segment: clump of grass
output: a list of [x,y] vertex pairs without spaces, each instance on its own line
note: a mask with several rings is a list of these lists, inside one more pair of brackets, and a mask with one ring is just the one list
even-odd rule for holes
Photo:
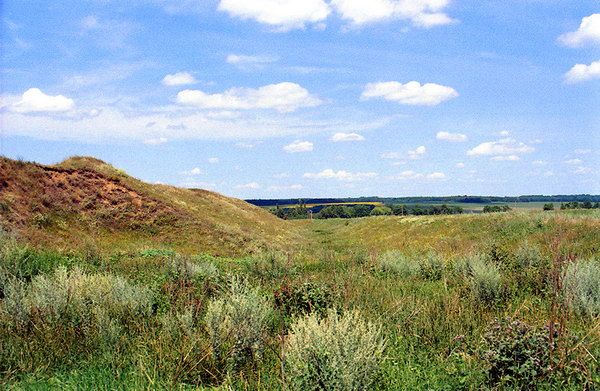
[[420,259],[419,264],[419,270],[421,277],[428,280],[435,281],[441,280],[443,276],[444,272],[444,262],[442,258],[438,255],[432,252],[430,252]]
[[226,374],[237,370],[248,364],[259,362],[267,342],[269,328],[273,317],[273,310],[269,301],[255,288],[251,288],[246,281],[236,278],[231,278],[228,289],[222,297],[212,300],[208,305],[205,317],[205,321],[211,345],[213,358],[220,369]]
[[499,267],[493,262],[489,261],[486,257],[479,255],[474,255],[463,259],[457,262],[456,267],[457,271],[467,279],[470,287],[472,296],[474,300],[482,304],[492,304],[497,302],[501,297],[503,292],[502,277]]
[[279,280],[286,276],[295,274],[297,270],[293,265],[289,257],[284,254],[277,252],[268,252],[263,254],[251,257],[244,260],[243,264],[250,275],[265,281],[274,280]]
[[28,246],[18,244],[15,238],[0,229],[0,268],[5,274],[13,276],[23,280],[29,281],[37,275],[49,272],[59,266],[66,266],[74,262],[71,258],[52,251],[46,251],[36,250]]
[[171,278],[191,281],[192,280],[204,280],[217,281],[220,275],[219,269],[211,262],[206,261],[204,262],[193,262],[189,259],[179,256],[170,258],[168,266],[168,272]]
[[70,271],[62,266],[53,272],[36,276],[28,283],[14,276],[6,277],[3,289],[4,298],[0,302],[0,338],[2,346],[0,350],[0,373],[29,372],[34,368],[42,370],[67,366],[90,357],[100,359],[111,357],[125,341],[122,336],[136,334],[152,313],[153,296],[147,288],[132,285],[124,278],[108,274],[86,274],[76,268]]
[[531,245],[527,241],[518,248],[516,252],[514,257],[516,265],[521,269],[532,268],[536,268],[542,266],[544,262],[544,258],[539,248],[539,247]]
[[320,315],[324,315],[328,308],[333,307],[335,298],[330,288],[326,285],[309,282],[293,285],[285,284],[275,291],[274,296],[276,305],[282,312],[285,316],[302,315],[313,313]]
[[379,271],[403,277],[411,277],[419,274],[420,268],[418,263],[401,252],[396,250],[391,250],[379,255],[376,260]]
[[364,320],[358,312],[350,311],[341,315],[331,309],[326,318],[320,318],[315,314],[299,319],[291,326],[291,331],[286,342],[284,368],[287,382],[291,390],[365,390],[371,387],[380,369],[383,358],[385,343],[381,336],[381,331],[380,327]]
[[517,250],[513,257],[513,261],[507,271],[510,273],[510,279],[514,291],[521,293],[527,289],[535,293],[540,293],[544,291],[548,288],[548,277],[549,261],[542,254],[538,246],[534,246],[525,241]]
[[116,322],[150,314],[152,303],[152,295],[146,288],[134,286],[121,277],[108,274],[86,274],[77,268],[69,271],[64,267],[59,267],[54,273],[46,275],[38,275],[28,284],[14,278],[7,284],[2,308],[16,325],[24,325],[30,322],[41,322],[81,328],[84,332],[107,332],[116,327]]
[[593,316],[600,315],[600,263],[594,258],[589,260],[581,261],[570,263],[567,267],[564,279],[564,287],[570,305],[573,310],[579,314]]

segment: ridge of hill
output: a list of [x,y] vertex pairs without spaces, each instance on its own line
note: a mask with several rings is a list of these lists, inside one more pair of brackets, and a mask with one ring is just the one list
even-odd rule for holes
[[177,188],[172,186],[145,183],[102,161],[91,157],[72,157],[56,165],[50,166],[0,157],[0,227],[35,245],[61,249],[92,245],[102,248],[130,250],[142,247],[153,248],[169,247],[184,253],[208,252],[217,255],[232,255],[267,250],[272,248],[283,249],[292,245],[300,238],[293,226],[262,209],[239,200],[206,190]]

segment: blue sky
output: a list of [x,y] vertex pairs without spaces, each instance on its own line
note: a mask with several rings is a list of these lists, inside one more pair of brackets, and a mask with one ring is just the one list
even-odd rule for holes
[[52,164],[72,155],[94,155],[145,181],[211,189],[229,195],[248,198],[489,194],[493,195],[600,193],[600,6],[597,1],[537,0],[225,0],[37,1],[14,0],[1,3],[1,52],[0,155]]

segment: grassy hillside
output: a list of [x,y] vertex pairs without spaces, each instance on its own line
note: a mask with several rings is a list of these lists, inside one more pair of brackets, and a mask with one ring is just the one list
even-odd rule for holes
[[155,248],[163,246],[185,253],[208,252],[223,255],[249,253],[269,248],[284,248],[298,239],[294,229],[268,212],[242,201],[204,190],[194,190],[144,183],[97,159],[75,156],[55,166],[46,166],[0,158],[0,223],[5,229],[17,232],[20,237],[38,246],[60,249],[73,249],[93,246],[100,249],[125,250],[147,246]]
[[431,250],[444,254],[448,257],[461,256],[480,251],[484,251],[493,244],[500,244],[509,249],[514,249],[525,241],[533,245],[539,246],[548,253],[552,244],[557,238],[561,239],[564,250],[576,253],[582,256],[592,256],[600,251],[600,211],[559,211],[553,212],[531,211],[514,211],[509,213],[439,216],[382,216],[353,219],[314,220],[310,222],[295,222],[297,224],[311,227],[321,241],[325,240],[339,248],[358,247],[370,252],[380,252],[390,250],[399,250],[410,253],[416,253]]

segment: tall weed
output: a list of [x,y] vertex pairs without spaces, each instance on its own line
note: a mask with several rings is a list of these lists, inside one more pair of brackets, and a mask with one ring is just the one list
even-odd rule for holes
[[299,319],[291,326],[291,331],[286,342],[284,368],[287,382],[291,390],[350,390],[366,390],[371,387],[380,369],[382,363],[385,343],[381,336],[381,331],[380,327],[364,320],[358,312],[350,311],[341,315],[331,309],[326,318],[320,318],[315,314]]

